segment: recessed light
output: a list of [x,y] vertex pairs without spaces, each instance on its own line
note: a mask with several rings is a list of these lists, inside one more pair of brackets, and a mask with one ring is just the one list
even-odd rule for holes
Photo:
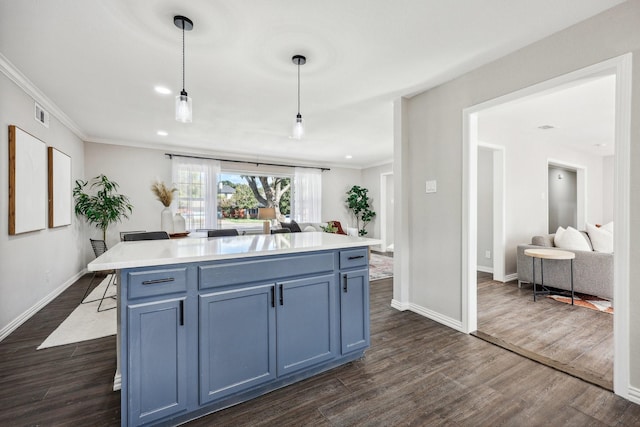
[[157,135],[162,136],[167,136],[168,134],[168,132],[163,130],[158,130],[157,133]]
[[157,93],[165,95],[171,94],[171,90],[165,87],[161,86],[155,86],[154,89]]
[[605,147],[608,145],[605,143],[597,143],[593,145],[596,147]]
[[348,159],[352,159],[353,156],[351,155],[345,155],[345,158]]
[[544,130],[548,130],[556,128],[552,125],[540,125],[542,126],[538,126],[538,129]]

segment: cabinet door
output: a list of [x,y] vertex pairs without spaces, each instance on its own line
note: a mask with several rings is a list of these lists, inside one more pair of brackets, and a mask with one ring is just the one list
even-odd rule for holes
[[212,293],[200,296],[199,372],[200,378],[200,403],[203,404],[275,379],[276,374],[275,293],[274,285],[269,285]]
[[335,275],[331,274],[277,283],[278,302],[277,307],[277,330],[278,376],[284,375],[334,358],[337,353],[336,335],[337,331],[336,292]]
[[186,353],[186,327],[184,323],[184,298],[129,306],[128,311],[128,391],[129,425],[137,425],[147,423],[181,411],[186,410]]
[[340,285],[341,337],[341,350],[342,354],[368,347],[370,343],[369,322],[369,294],[368,269],[361,269],[349,272],[344,272],[340,274],[341,286]]

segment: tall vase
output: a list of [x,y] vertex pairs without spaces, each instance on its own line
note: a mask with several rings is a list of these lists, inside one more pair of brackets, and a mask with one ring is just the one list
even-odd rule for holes
[[185,233],[186,231],[186,222],[184,217],[183,217],[178,211],[173,218],[173,223],[174,233]]
[[166,232],[170,234],[174,234],[173,217],[170,207],[165,207],[161,212],[161,230]]

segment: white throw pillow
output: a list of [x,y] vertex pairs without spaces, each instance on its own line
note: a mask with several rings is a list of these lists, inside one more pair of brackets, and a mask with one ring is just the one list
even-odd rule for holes
[[556,231],[554,238],[554,244],[557,248],[559,246],[559,242],[562,240],[562,236],[566,230],[562,227],[560,225]]
[[607,253],[613,253],[613,233],[602,227],[599,228],[592,224],[586,223],[586,228],[592,243],[594,250],[595,251]]
[[317,231],[315,227],[312,225],[308,225],[302,230],[305,232],[315,232]]
[[592,251],[588,241],[586,239],[579,231],[572,227],[567,227],[567,229],[559,230],[563,227],[559,227],[554,238],[554,243],[557,248],[565,249],[587,251]]

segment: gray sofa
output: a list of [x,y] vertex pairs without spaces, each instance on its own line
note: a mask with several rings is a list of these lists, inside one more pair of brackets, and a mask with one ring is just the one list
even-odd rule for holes
[[[574,291],[613,300],[613,254],[589,251],[570,250],[576,254],[574,261]],[[524,254],[525,249],[547,247],[554,247],[554,234],[534,236],[530,245],[520,244],[517,248],[517,270],[519,287],[523,282],[532,283],[532,258]],[[570,291],[570,277],[569,262],[561,260],[544,260],[544,285]],[[540,284],[540,260],[536,258],[536,282]],[[587,232],[582,232],[585,236],[591,245]]]

